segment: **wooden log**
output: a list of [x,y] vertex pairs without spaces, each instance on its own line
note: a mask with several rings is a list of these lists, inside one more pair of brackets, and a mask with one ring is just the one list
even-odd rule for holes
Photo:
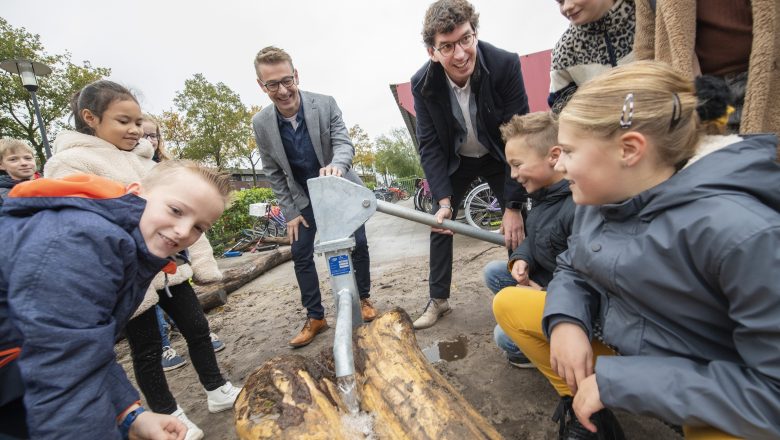
[[290,245],[290,240],[288,236],[282,237],[269,236],[259,239],[263,243],[272,243],[282,245]]
[[223,289],[219,289],[217,290],[213,290],[207,293],[202,294],[198,295],[198,299],[204,311],[210,310],[223,305],[227,303],[227,292]]
[[[402,309],[395,309],[383,314],[371,323],[360,327],[354,333],[354,354],[361,412],[368,413],[373,420],[372,435],[377,439],[502,439],[495,428],[464,399],[429,363],[419,348],[408,315]],[[311,360],[293,354],[271,359],[249,376],[235,404],[234,411],[237,432],[240,439],[344,439],[365,438],[365,432],[356,431],[346,414],[341,398],[336,391],[332,354],[328,348]]]
[[[269,270],[291,259],[291,248],[287,247],[259,254],[253,255],[242,264],[222,271],[223,275],[223,279],[219,282],[202,285],[195,285],[194,289],[205,312],[206,311],[223,304],[218,304],[215,296],[219,297],[219,291],[223,291],[226,295],[236,290],[259,276]],[[218,305],[211,307],[207,307],[212,304]]]

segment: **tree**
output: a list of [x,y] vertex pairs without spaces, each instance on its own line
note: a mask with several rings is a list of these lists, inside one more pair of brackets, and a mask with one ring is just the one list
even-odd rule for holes
[[372,169],[375,161],[375,155],[373,149],[373,145],[368,135],[360,126],[356,124],[349,129],[348,133],[352,141],[355,151],[353,162],[353,167],[360,167],[364,176],[366,173],[366,169]]
[[421,176],[423,172],[420,164],[419,159],[411,139],[406,129],[402,128],[394,128],[390,132],[379,137],[376,141],[377,150],[376,157],[376,165],[379,171],[383,171],[386,176],[389,173],[399,178],[408,177]]
[[243,117],[245,130],[245,142],[237,144],[237,152],[238,166],[248,163],[252,171],[253,179],[253,183],[256,188],[257,184],[257,168],[260,163],[260,157],[253,131],[251,121],[252,116],[260,111],[263,108],[259,106],[252,106],[248,109],[244,109],[244,113]]
[[170,110],[163,112],[159,119],[162,126],[161,129],[166,148],[172,157],[178,159],[184,158],[184,152],[188,141],[192,136],[190,128],[186,123],[182,115],[175,111]]
[[186,80],[184,90],[177,92],[174,103],[180,113],[189,138],[181,152],[182,157],[198,161],[210,163],[219,169],[223,169],[240,154],[239,146],[246,141],[246,109],[235,92],[223,83],[212,84],[201,74],[195,74],[193,78]]
[[[49,138],[53,138],[60,129],[67,127],[67,122],[64,117],[68,114],[70,101],[73,94],[92,82],[109,75],[111,69],[93,66],[86,60],[80,66],[71,62],[71,54],[67,52],[60,54],[47,54],[38,35],[29,33],[25,28],[15,28],[0,16],[0,60],[15,59],[27,59],[44,63],[53,69],[50,75],[38,78],[39,87],[37,94],[41,115]],[[2,73],[0,77],[0,137],[7,137],[25,139],[35,148],[40,169],[46,163],[38,124],[29,92],[23,88],[17,75]]]

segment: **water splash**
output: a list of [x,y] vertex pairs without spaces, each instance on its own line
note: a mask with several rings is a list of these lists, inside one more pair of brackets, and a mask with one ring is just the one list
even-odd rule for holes
[[344,376],[335,378],[337,382],[336,385],[349,414],[354,415],[358,414],[359,410],[359,400],[356,385],[356,380],[354,374],[352,375]]
[[363,412],[359,412],[356,414],[346,414],[342,416],[342,423],[344,427],[345,438],[352,440],[377,440],[377,437],[373,429],[375,420],[375,416],[369,413]]

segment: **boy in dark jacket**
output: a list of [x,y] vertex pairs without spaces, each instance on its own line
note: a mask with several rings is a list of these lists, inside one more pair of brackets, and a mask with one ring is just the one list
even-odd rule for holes
[[8,193],[17,184],[32,179],[34,175],[36,166],[34,152],[32,148],[25,142],[17,139],[0,139],[0,169],[7,174],[0,174],[0,207]]
[[[41,179],[15,186],[6,200],[0,216],[0,341],[0,432],[25,437],[24,419],[9,419],[26,410],[26,420],[31,438],[85,438],[116,439],[133,434],[134,438],[183,438],[187,428],[175,417],[145,412],[139,403],[139,396],[116,361],[113,347],[115,339],[139,304],[155,273],[172,266],[170,258],[196,241],[222,214],[230,184],[225,177],[188,161],[170,161],[157,166],[142,182],[124,186],[98,176],[74,175],[61,180]],[[22,383],[23,406],[18,388],[14,395],[6,390]]]
[[[511,177],[524,186],[528,192],[533,204],[526,221],[526,239],[514,250],[508,261],[493,261],[487,264],[483,271],[485,284],[495,294],[505,287],[520,285],[541,289],[549,283],[555,269],[557,256],[567,248],[567,240],[571,231],[575,209],[568,183],[560,172],[553,170],[562,151],[557,144],[557,125],[550,112],[537,112],[521,116],[515,116],[500,128],[506,145],[505,149],[507,160],[511,168]],[[497,345],[505,351],[510,364],[522,368],[534,367],[497,324],[493,333]]]

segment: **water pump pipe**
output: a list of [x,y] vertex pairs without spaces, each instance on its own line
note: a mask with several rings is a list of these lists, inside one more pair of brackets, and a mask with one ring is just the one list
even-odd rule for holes
[[326,176],[307,180],[309,195],[320,239],[314,245],[314,251],[325,256],[331,278],[331,285],[337,300],[337,326],[333,349],[337,377],[354,374],[354,360],[352,354],[352,339],[351,329],[362,324],[362,316],[360,310],[360,300],[356,285],[350,251],[356,246],[352,234],[372,216],[376,211],[435,227],[439,227],[449,229],[457,233],[498,245],[504,245],[504,236],[450,220],[445,220],[441,225],[437,222],[435,216],[402,207],[383,201],[378,201],[371,190],[340,177]]

